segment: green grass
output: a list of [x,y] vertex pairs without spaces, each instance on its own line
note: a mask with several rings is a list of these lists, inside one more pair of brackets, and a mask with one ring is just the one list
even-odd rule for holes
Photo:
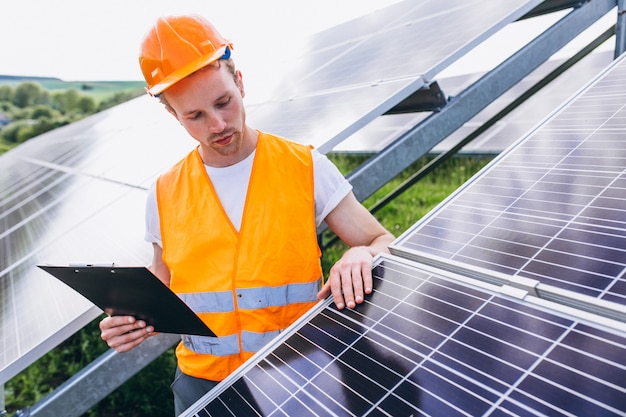
[[[487,157],[467,156],[460,156],[449,159],[433,170],[428,175],[401,194],[390,203],[375,213],[375,217],[382,223],[384,227],[397,237],[440,203],[460,186],[489,162],[491,158]],[[369,208],[393,190],[432,159],[431,157],[423,157],[363,202],[365,206]],[[336,163],[342,173],[346,175],[360,165],[368,156],[350,155],[329,155],[330,159]],[[338,241],[324,248],[322,260],[323,269],[326,275],[330,268],[347,248],[342,242]],[[322,246],[335,241],[333,232],[327,231],[323,233]]]

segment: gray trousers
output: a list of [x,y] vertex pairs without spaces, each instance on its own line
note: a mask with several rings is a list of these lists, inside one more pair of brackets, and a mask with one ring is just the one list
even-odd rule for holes
[[175,415],[178,416],[219,383],[219,381],[214,381],[193,377],[182,373],[177,366],[174,380],[171,386],[174,397]]

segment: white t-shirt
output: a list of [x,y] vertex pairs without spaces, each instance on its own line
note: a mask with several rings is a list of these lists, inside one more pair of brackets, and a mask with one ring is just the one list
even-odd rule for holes
[[[241,223],[248,184],[252,168],[255,151],[245,159],[231,166],[220,168],[205,166],[208,174],[219,198],[234,227],[239,231]],[[313,148],[312,152],[314,169],[314,184],[316,224],[319,226],[327,216],[352,189],[351,185],[332,162],[324,155]],[[159,216],[156,197],[156,188],[154,183],[150,188],[146,204],[146,227],[145,240],[162,246]]]

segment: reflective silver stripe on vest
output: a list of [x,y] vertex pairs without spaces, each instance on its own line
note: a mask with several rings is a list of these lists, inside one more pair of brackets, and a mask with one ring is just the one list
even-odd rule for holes
[[[223,337],[211,337],[183,335],[182,339],[184,346],[196,353],[207,354],[218,356],[223,356],[239,354],[238,335],[234,335]],[[242,344],[244,352],[257,352],[270,341],[280,333],[280,331],[271,331],[263,333],[244,331],[242,333]]]
[[217,356],[223,356],[239,354],[238,334],[228,336],[220,337],[192,336],[193,335],[183,335],[182,340],[185,347],[196,353],[209,354]]
[[234,303],[231,291],[224,291],[220,292],[188,293],[181,293],[177,295],[196,313],[223,312],[230,312],[234,311]]
[[248,331],[242,331],[242,344],[244,352],[257,352],[268,343],[275,337],[280,334],[280,331],[271,331],[263,333],[252,332]]
[[313,302],[317,301],[317,295],[320,285],[320,281],[316,281],[311,283],[297,283],[274,287],[249,288],[241,289],[237,289],[237,304],[240,309],[255,309],[267,307],[282,306],[298,303]]
[[[251,310],[271,306],[285,306],[291,304],[317,301],[317,295],[322,279],[311,283],[299,283],[276,287],[267,287],[237,290],[237,302],[239,308]],[[209,354],[217,356],[240,354],[237,334],[223,337],[211,337],[188,335],[182,335],[183,345],[195,353]],[[197,313],[224,312],[234,312],[234,302],[230,291],[222,292],[188,293],[178,295],[191,309]],[[279,334],[279,330],[262,333],[247,331],[243,330],[242,335],[242,345],[245,352],[257,352],[272,339]]]
[[[297,283],[274,287],[266,287],[239,289],[237,291],[237,303],[239,308],[248,310],[273,306],[284,306],[297,303],[313,302],[317,301],[317,294],[320,288],[321,280],[309,283]],[[234,311],[234,303],[231,291],[224,291],[220,292],[186,293],[177,294],[195,313],[226,312],[230,312]]]

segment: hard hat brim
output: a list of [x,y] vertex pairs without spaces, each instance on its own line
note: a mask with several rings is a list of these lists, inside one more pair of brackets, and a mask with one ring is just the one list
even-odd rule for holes
[[220,59],[225,53],[227,48],[232,48],[231,44],[228,44],[219,48],[211,55],[202,57],[199,59],[191,62],[173,72],[159,82],[148,88],[145,90],[152,96],[157,96],[179,81],[204,67]]

